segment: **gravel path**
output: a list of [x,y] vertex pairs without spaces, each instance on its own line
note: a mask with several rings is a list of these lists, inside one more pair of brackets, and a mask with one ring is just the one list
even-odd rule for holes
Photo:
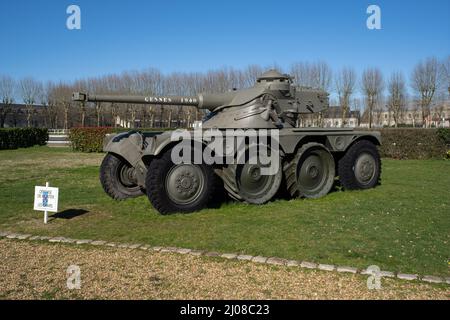
[[[450,299],[450,292],[448,286],[439,286],[382,278],[382,290],[367,290],[366,276],[332,273],[324,271],[314,271],[290,267],[262,265],[256,263],[239,261],[225,261],[221,259],[178,254],[149,252],[138,249],[126,249],[25,242],[4,239],[0,241],[0,298],[5,299],[160,299]],[[81,270],[81,289],[69,290],[66,285],[67,276],[66,271],[69,265],[78,265]]]

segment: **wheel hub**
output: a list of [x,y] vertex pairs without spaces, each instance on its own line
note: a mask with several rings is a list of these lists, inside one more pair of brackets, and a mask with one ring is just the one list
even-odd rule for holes
[[120,181],[123,185],[128,187],[135,186],[137,181],[135,169],[133,167],[125,166],[127,165],[122,165],[119,172],[119,177]]
[[246,163],[237,167],[236,174],[236,182],[240,197],[249,203],[260,204],[269,201],[277,192],[281,183],[282,174],[281,167],[277,173],[273,175],[261,175],[261,166],[258,164],[250,164]]
[[183,194],[192,195],[198,188],[198,180],[192,172],[188,171],[183,171],[176,179],[176,188],[178,192]]
[[319,175],[319,170],[315,165],[311,165],[307,170],[308,174],[309,174],[310,178],[314,179],[315,178]]
[[323,175],[324,175],[322,161],[321,157],[315,154],[311,154],[305,159],[301,167],[298,180],[301,184],[301,186],[307,189],[313,189],[317,187],[317,185],[321,183]]
[[249,177],[255,182],[260,180],[261,179],[260,168],[256,166],[251,166],[253,167],[250,167],[248,171],[249,171]]
[[375,175],[375,171],[376,165],[375,160],[370,154],[366,153],[362,153],[357,159],[355,162],[354,173],[355,171],[355,176],[358,181],[363,184],[365,184],[369,183],[374,176]]
[[270,176],[265,176],[261,175],[260,169],[258,165],[253,165],[245,164],[242,168],[239,179],[239,183],[242,191],[246,193],[255,195],[261,193],[265,189],[268,182]]
[[324,149],[316,147],[312,147],[311,149],[305,151],[297,164],[297,185],[300,195],[309,198],[316,198],[324,195],[329,192],[333,184],[334,176],[334,160],[330,153]]
[[198,166],[187,164],[181,164],[173,167],[168,173],[166,179],[166,187],[169,198],[176,203],[183,204],[191,203],[197,199],[203,189],[204,181],[203,175],[201,170]]

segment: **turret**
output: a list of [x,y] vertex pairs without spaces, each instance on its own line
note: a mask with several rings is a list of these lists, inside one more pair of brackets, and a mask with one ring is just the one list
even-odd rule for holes
[[195,96],[135,96],[113,95],[93,95],[85,93],[75,92],[73,96],[73,101],[124,103],[159,105],[191,106],[201,109],[206,109],[212,112],[203,123],[203,128],[279,128],[296,126],[297,119],[299,114],[307,114],[321,112],[328,108],[328,93],[322,90],[293,86],[292,79],[289,75],[279,73],[275,70],[269,70],[256,79],[256,83],[250,88],[215,94],[199,94]]

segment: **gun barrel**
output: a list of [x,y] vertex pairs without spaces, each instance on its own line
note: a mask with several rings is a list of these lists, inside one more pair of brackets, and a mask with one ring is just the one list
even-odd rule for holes
[[199,98],[192,96],[132,96],[110,95],[93,95],[79,92],[75,92],[72,96],[72,100],[76,101],[95,102],[110,102],[123,103],[146,104],[176,105],[182,105],[197,106],[199,102]]
[[72,96],[72,101],[89,102],[100,102],[123,103],[143,104],[164,105],[192,106],[203,109],[213,110],[218,107],[229,103],[234,98],[235,94],[234,92],[219,94],[214,94],[208,95],[200,94],[196,96],[133,96],[111,95],[91,95],[86,93],[74,92]]

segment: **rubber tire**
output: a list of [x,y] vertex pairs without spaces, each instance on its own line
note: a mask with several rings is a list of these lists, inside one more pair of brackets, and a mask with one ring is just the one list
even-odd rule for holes
[[234,200],[239,201],[243,201],[250,204],[261,205],[266,203],[272,200],[279,192],[283,178],[282,166],[281,165],[282,161],[280,158],[280,170],[276,175],[274,184],[271,189],[259,198],[253,198],[243,194],[239,188],[239,184],[237,181],[237,173],[241,168],[237,165],[233,164],[223,168],[223,176],[222,178],[227,192],[229,197]]
[[120,157],[112,153],[108,153],[104,158],[101,165],[100,170],[100,181],[103,188],[106,193],[112,198],[116,200],[124,200],[124,199],[137,197],[143,195],[144,193],[141,187],[137,185],[131,188],[122,184],[119,178],[119,173],[121,166],[125,165],[130,166],[127,162]]
[[146,177],[146,187],[148,199],[156,210],[162,214],[167,214],[179,212],[186,213],[197,211],[209,206],[220,185],[221,181],[219,177],[214,172],[213,167],[203,164],[199,164],[200,167],[204,175],[205,182],[205,186],[199,197],[193,202],[185,205],[181,205],[171,200],[166,191],[165,182],[165,178],[170,169],[176,165],[171,160],[171,149],[168,149],[161,157],[153,159],[148,169]]
[[[340,182],[344,189],[350,190],[367,189],[372,188],[380,184],[381,170],[381,162],[379,153],[375,144],[370,141],[366,140],[360,140],[355,143],[348,149],[344,155],[338,162],[338,173]],[[374,158],[376,165],[374,177],[372,179],[368,184],[361,184],[356,178],[354,172],[354,165],[359,155],[364,152],[369,153]]]
[[335,176],[335,165],[333,165],[332,171],[327,181],[328,186],[315,195],[313,196],[300,192],[297,182],[298,181],[297,172],[299,163],[307,152],[313,149],[319,148],[324,150],[329,153],[328,149],[322,144],[314,142],[311,142],[304,145],[299,149],[297,151],[294,156],[290,161],[286,161],[283,167],[284,175],[286,183],[286,189],[291,198],[307,198],[314,199],[322,197],[328,194],[333,187],[333,183]]

